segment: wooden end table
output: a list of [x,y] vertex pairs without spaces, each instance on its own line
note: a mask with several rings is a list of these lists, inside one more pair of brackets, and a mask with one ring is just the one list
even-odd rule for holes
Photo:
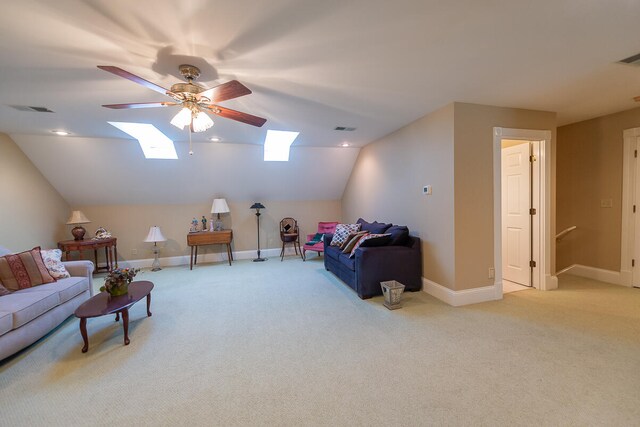
[[111,296],[105,291],[93,296],[78,307],[75,311],[74,315],[80,319],[80,330],[84,343],[82,350],[85,354],[88,350],[88,338],[86,324],[88,318],[98,317],[116,313],[116,321],[119,321],[119,315],[122,314],[124,337],[124,345],[128,345],[130,342],[128,335],[128,328],[129,320],[128,309],[140,300],[146,296],[147,302],[147,316],[150,317],[151,292],[154,286],[152,282],[148,281],[133,281],[129,286],[127,295],[117,296]]
[[[230,245],[233,238],[232,230],[222,230],[220,231],[210,231],[189,233],[187,236],[187,244],[191,247],[190,264],[190,270],[192,270],[194,264],[197,264],[197,256],[198,246],[218,244],[225,244],[227,248],[228,261],[230,266],[233,259],[233,256]],[[194,253],[194,247],[195,249],[195,256]]]
[[[107,271],[113,270],[115,263],[115,268],[118,268],[117,255],[117,238],[111,237],[112,238],[98,239],[76,240],[70,240],[58,242],[58,248],[64,252],[65,256],[65,260],[70,261],[70,252],[76,251],[79,252],[91,250],[94,250],[95,268],[94,273],[98,273],[102,270]],[[99,266],[98,261],[98,249],[102,248],[105,249],[106,266]]]

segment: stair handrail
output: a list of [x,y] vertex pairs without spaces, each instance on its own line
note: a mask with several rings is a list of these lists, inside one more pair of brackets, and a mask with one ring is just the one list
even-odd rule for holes
[[561,232],[556,235],[556,239],[557,241],[562,239],[563,238],[569,233],[574,230],[577,229],[577,226],[573,225],[575,226],[571,226],[561,231]]

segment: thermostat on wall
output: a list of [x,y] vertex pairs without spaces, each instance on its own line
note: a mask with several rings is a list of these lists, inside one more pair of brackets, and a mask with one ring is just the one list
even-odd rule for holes
[[432,193],[432,187],[431,185],[427,185],[423,187],[422,191],[423,195],[431,195]]

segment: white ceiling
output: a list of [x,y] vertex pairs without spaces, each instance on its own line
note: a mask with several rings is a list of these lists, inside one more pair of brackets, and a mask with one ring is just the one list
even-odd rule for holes
[[[638,33],[640,3],[636,0],[557,0],[553,1],[463,0],[452,2],[420,0],[270,0],[266,1],[154,0],[53,1],[45,0],[3,1],[0,19],[0,131],[12,135],[31,156],[35,150],[23,144],[63,144],[59,138],[46,138],[52,129],[65,129],[82,138],[123,138],[107,121],[151,122],[175,141],[185,141],[187,135],[168,124],[176,109],[108,110],[100,104],[170,100],[162,95],[98,69],[96,65],[115,65],[165,87],[179,81],[178,64],[191,63],[202,68],[201,84],[211,87],[235,78],[251,89],[254,93],[220,105],[267,118],[262,129],[216,117],[213,129],[193,137],[198,142],[215,135],[227,143],[262,144],[267,129],[301,131],[295,147],[335,147],[345,140],[359,148],[446,104],[456,101],[557,112],[560,125],[635,107],[632,97],[640,95],[640,68],[614,63],[639,52]],[[15,111],[9,105],[45,106],[53,110],[54,114]],[[78,202],[85,202],[68,184],[57,183],[56,188]],[[337,126],[354,126],[358,130],[348,133],[332,130]],[[342,189],[335,189],[330,198],[340,198]],[[109,144],[110,150],[122,150],[122,144]],[[244,173],[251,175],[258,167],[253,165]],[[134,166],[144,171],[141,160]]]

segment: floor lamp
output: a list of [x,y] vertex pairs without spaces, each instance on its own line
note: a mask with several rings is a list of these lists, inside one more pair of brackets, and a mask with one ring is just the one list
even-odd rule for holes
[[259,235],[260,229],[259,223],[260,225],[260,209],[265,209],[265,206],[258,202],[256,202],[249,208],[252,209],[256,209],[257,227],[257,234],[258,232],[257,241],[257,258],[252,261],[257,262],[261,262],[266,261],[266,259],[260,257],[260,239]]

